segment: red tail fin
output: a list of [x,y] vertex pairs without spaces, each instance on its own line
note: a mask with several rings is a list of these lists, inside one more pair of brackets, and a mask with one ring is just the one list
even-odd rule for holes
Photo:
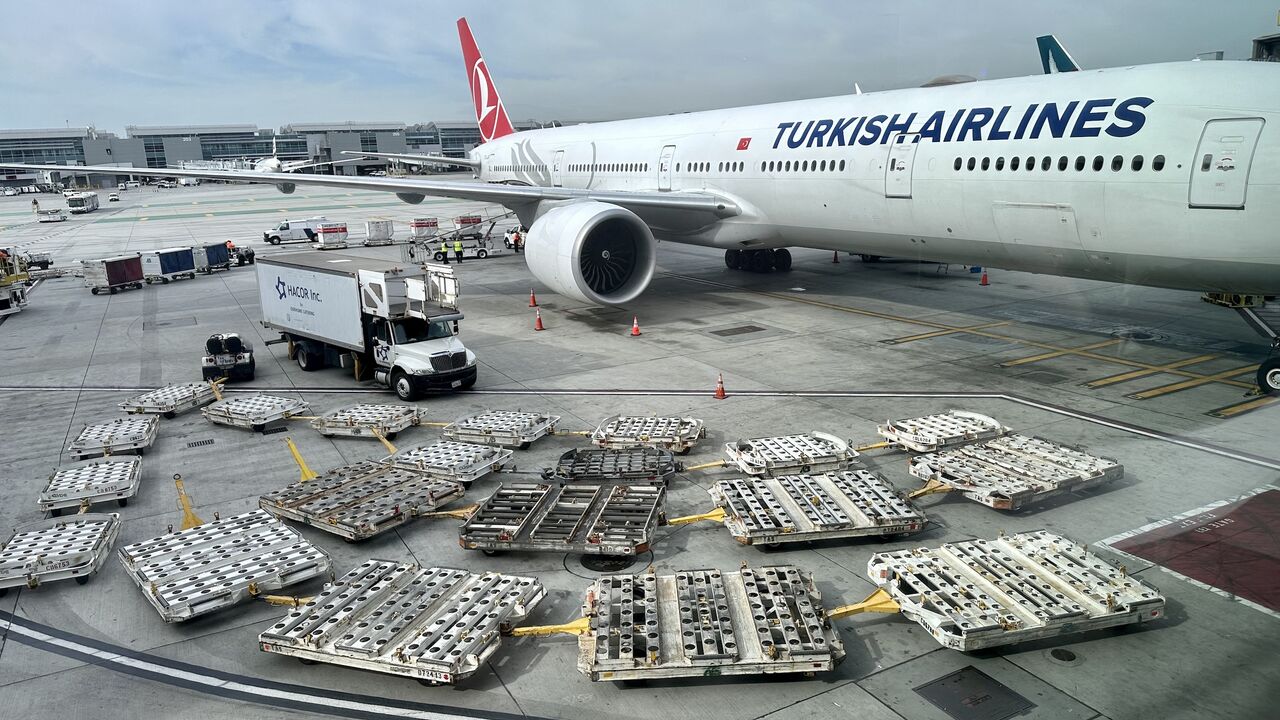
[[493,140],[515,132],[465,18],[459,18],[457,25],[477,120],[483,141]]

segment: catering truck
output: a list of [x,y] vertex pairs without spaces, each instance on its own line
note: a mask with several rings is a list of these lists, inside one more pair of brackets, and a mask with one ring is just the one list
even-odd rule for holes
[[308,373],[331,365],[349,369],[357,380],[372,379],[391,388],[401,400],[413,401],[429,390],[468,389],[477,382],[476,356],[457,338],[459,321],[464,317],[457,309],[458,284],[451,267],[433,264],[417,265],[329,252],[312,251],[259,258],[256,267],[264,327],[278,330],[300,368]]

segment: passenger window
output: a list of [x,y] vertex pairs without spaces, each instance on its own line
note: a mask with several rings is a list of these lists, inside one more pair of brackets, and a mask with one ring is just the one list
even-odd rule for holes
[[1010,159],[1010,163],[1009,167],[1011,171],[1016,171],[1019,169],[1020,161],[1020,157],[1015,156]]
[[957,157],[954,161],[954,170],[957,171],[961,170],[963,162],[961,158]]
[[1046,171],[1050,170],[1052,163],[1051,157],[1047,156],[1042,158],[1041,169],[1042,171]]
[[1095,156],[1093,163],[1093,170],[1096,172],[1101,170],[1103,166],[1104,162],[1104,158],[1101,156]]
[[790,172],[791,170],[791,161],[786,161],[784,165],[784,171],[786,172]]
[[981,169],[985,171],[989,169],[990,165],[990,158],[983,157],[981,164]]
[[1059,171],[1066,171],[1070,162],[1066,156],[1059,157],[1058,167]]
[[845,160],[842,159],[839,164],[839,170],[844,172],[845,168]]
[[995,169],[998,171],[1003,170],[1005,161],[1003,157],[998,157],[995,164]]
[[1152,170],[1158,172],[1162,170],[1165,164],[1165,157],[1162,155],[1158,155],[1153,158],[1152,163]]
[[976,162],[975,158],[971,157],[967,159],[967,164],[966,166],[969,171],[973,171],[976,166]]
[[1086,163],[1086,159],[1082,156],[1077,156],[1075,163],[1075,171],[1082,171],[1085,167]]
[[1131,169],[1134,171],[1140,171],[1143,166],[1143,155],[1137,155],[1132,158],[1131,163]]
[[1210,169],[1212,162],[1212,154],[1205,154],[1202,158],[1201,167],[1201,171],[1206,172]]
[[1124,163],[1122,156],[1116,154],[1112,160],[1111,168],[1113,172],[1117,172],[1123,169]]
[[1029,156],[1026,161],[1026,171],[1033,171],[1035,168],[1035,160],[1034,156]]

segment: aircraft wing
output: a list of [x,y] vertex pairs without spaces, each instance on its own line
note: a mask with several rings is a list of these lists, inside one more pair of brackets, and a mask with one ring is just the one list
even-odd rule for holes
[[454,158],[442,156],[370,152],[342,151],[341,154],[361,156],[361,157],[399,160],[411,164],[439,164],[475,168],[479,167],[479,161],[462,158]]
[[1055,35],[1043,35],[1036,38],[1044,74],[1051,74],[1055,72],[1073,72],[1081,69]]

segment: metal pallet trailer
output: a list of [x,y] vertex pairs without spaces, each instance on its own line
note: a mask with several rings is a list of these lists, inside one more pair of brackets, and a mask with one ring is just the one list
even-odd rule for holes
[[511,550],[631,556],[648,550],[660,518],[665,490],[661,486],[539,483],[512,483],[503,485],[466,520],[459,532],[461,546],[467,549],[479,549],[488,554]]
[[513,455],[513,451],[492,446],[446,441],[441,441],[434,444],[400,451],[383,459],[386,463],[423,472],[434,478],[468,485],[488,473],[515,469],[514,464],[507,465]]
[[141,459],[135,457],[124,459],[96,459],[77,465],[58,468],[50,477],[37,502],[41,511],[49,511],[56,517],[62,510],[112,501],[123,507],[136,495],[140,483]]
[[486,411],[481,413],[462,418],[442,428],[442,436],[448,440],[526,449],[537,439],[554,433],[561,417],[547,414],[519,411]]
[[133,414],[159,414],[166,418],[173,418],[177,414],[216,400],[216,395],[212,386],[208,383],[199,383],[193,382],[177,385],[171,385],[138,395],[119,404],[120,410]]
[[945,413],[888,421],[883,425],[878,426],[877,431],[888,444],[919,452],[932,452],[954,446],[994,438],[1007,433],[1008,429],[989,416],[961,410],[950,410]]
[[815,431],[807,434],[747,439],[726,443],[723,449],[730,463],[748,475],[765,477],[794,474],[804,474],[844,469],[858,457],[858,453],[851,448],[848,443],[830,434]]
[[68,446],[68,451],[73,460],[81,460],[86,458],[119,454],[132,451],[139,455],[154,443],[158,432],[158,419],[152,416],[144,419],[136,418],[119,418],[107,423],[86,425],[81,432]]
[[944,544],[936,549],[921,548],[874,554],[868,564],[868,577],[886,591],[905,616],[921,625],[944,646],[964,652],[1155,620],[1163,615],[1165,598],[1153,587],[1087,551],[1086,546],[1046,531],[1040,530],[990,540],[980,539]]
[[452,568],[424,567],[373,558],[326,586],[318,596],[291,610],[286,617],[259,635],[259,647],[266,652],[295,657],[305,662],[320,662],[415,678],[425,685],[453,684],[477,672],[499,647],[502,633],[525,618],[546,594],[542,585],[536,578],[489,573],[479,574]]
[[634,447],[620,450],[592,448],[570,450],[560,457],[555,467],[543,469],[542,475],[544,479],[560,482],[572,482],[648,484],[667,485],[676,473],[683,471],[683,465],[675,460],[670,451],[649,447]]
[[218,401],[202,409],[202,413],[209,422],[243,428],[262,433],[269,424],[282,422],[294,416],[305,415],[311,411],[308,403],[296,399],[265,394],[229,398]]
[[376,437],[377,433],[388,439],[394,439],[397,433],[421,422],[421,414],[419,408],[412,406],[389,404],[360,404],[332,411],[311,421],[311,426],[324,436]]
[[656,447],[680,454],[687,454],[707,433],[702,420],[689,417],[625,416],[618,415],[603,419],[591,436],[591,441],[601,448],[624,449],[640,446]]
[[41,584],[72,578],[82,585],[103,565],[117,537],[120,527],[119,514],[85,513],[73,517],[48,519],[16,526],[12,536],[0,545],[0,595],[11,587],[35,588]]
[[1123,467],[1116,461],[1090,455],[1079,450],[1043,439],[1017,434],[1010,434],[980,444],[912,457],[909,470],[911,474],[926,481],[926,485],[912,494],[918,496],[937,492],[958,491],[967,498],[996,509],[1015,510],[1061,494],[1089,488],[1115,480],[1123,476]]
[[332,577],[330,557],[266,511],[258,509],[119,548],[119,558],[126,571],[166,622],[183,621],[241,603],[256,595],[296,584],[322,575]]
[[422,514],[461,497],[464,491],[461,484],[433,478],[421,472],[376,461],[363,461],[331,470],[310,480],[299,482],[261,496],[258,505],[273,515],[307,524],[351,541],[360,541],[408,523]]

